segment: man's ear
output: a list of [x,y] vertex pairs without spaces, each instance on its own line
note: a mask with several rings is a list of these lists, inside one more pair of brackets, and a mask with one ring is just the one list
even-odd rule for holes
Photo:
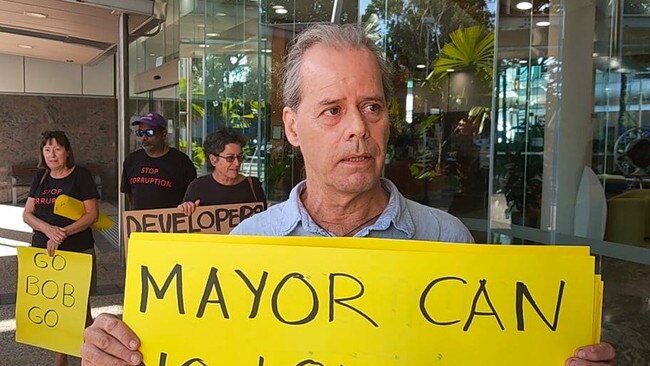
[[300,146],[300,142],[297,131],[297,116],[295,112],[292,108],[285,106],[283,109],[283,121],[285,130],[285,134],[288,140],[293,146],[298,147]]

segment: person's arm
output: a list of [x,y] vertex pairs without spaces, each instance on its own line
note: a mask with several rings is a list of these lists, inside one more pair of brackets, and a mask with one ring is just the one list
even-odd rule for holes
[[137,351],[140,346],[140,340],[126,324],[116,317],[110,314],[100,314],[89,327],[84,330],[84,342],[81,348],[81,366],[124,365],[139,365],[142,360],[142,354]]
[[568,358],[565,363],[565,366],[614,366],[616,363],[615,359],[616,355],[615,349],[608,343],[602,342],[598,344],[582,347],[577,350],[576,351],[573,357]]
[[83,215],[77,220],[73,223],[65,227],[67,234],[70,235],[78,233],[85,230],[97,221],[99,214],[99,205],[97,199],[93,198],[94,199],[88,199],[83,201],[85,211]]
[[50,224],[38,218],[34,215],[35,207],[35,199],[32,197],[28,197],[25,206],[23,214],[23,221],[33,229],[33,230],[41,232],[47,236],[49,240],[59,244],[64,241],[67,236],[65,228],[58,227]]
[[125,195],[128,203],[128,207],[132,208],[133,206],[133,198],[131,193],[126,193]]

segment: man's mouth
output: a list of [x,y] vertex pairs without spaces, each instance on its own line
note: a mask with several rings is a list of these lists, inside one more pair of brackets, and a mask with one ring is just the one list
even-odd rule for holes
[[342,159],[342,161],[347,162],[357,163],[360,162],[364,162],[368,160],[372,159],[372,156],[368,154],[365,154],[365,155],[349,157]]

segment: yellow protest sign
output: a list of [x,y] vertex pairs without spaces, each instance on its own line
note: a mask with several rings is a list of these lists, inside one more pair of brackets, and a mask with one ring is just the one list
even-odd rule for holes
[[[467,251],[475,253],[494,253],[495,245],[438,242],[394,239],[343,237],[333,240],[329,237],[311,237],[307,239],[303,237],[282,237],[282,245],[293,246],[323,247],[334,248],[375,249],[407,251],[442,252],[452,252]],[[525,247],[525,255],[576,255],[587,256],[591,253],[589,246],[570,246],[536,245]],[[273,237],[237,235],[227,239],[229,243],[278,245],[278,237]],[[175,241],[214,242],[215,238],[211,236],[200,237],[178,233],[174,238]],[[499,253],[508,254],[522,254],[522,246],[516,245],[497,245]],[[147,240],[167,240],[169,236],[151,233],[146,236]]]
[[18,272],[16,310],[16,341],[79,357],[83,338],[88,303],[92,264],[92,255],[57,250],[53,257],[49,257],[46,250],[28,247],[18,247]]
[[[85,209],[82,201],[63,194],[56,197],[54,208],[54,213],[61,216],[74,220],[78,220],[84,213]],[[100,230],[106,230],[111,229],[114,223],[112,219],[104,213],[100,211],[97,221],[91,225],[93,229]]]
[[123,234],[124,242],[128,243],[131,232],[168,233],[212,233],[227,234],[243,220],[264,210],[264,202],[245,203],[226,205],[199,206],[189,218],[178,208],[148,210],[141,210],[125,211],[123,215]]
[[[398,250],[381,240],[383,249],[321,246],[320,238],[264,238],[265,244],[256,243],[256,238],[214,235],[134,234],[130,243],[125,294],[124,319],[141,339],[145,363],[166,366],[186,364],[271,366],[276,365],[493,365],[560,365],[577,347],[594,342],[595,294],[594,259],[587,255],[576,255],[584,249],[567,248],[565,256],[560,247],[548,247],[545,255],[540,247],[475,245],[475,253],[469,246],[441,244],[410,242],[416,247],[431,244],[441,251]],[[332,244],[350,239],[328,238]],[[299,241],[306,245],[283,245]],[[366,239],[365,247],[376,239]]]

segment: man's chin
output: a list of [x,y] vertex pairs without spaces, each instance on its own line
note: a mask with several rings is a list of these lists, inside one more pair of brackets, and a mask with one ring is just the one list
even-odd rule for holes
[[380,182],[379,177],[372,175],[359,174],[355,174],[350,176],[346,177],[346,179],[338,185],[340,190],[345,192],[352,193],[361,193],[368,192],[376,188],[376,187]]

